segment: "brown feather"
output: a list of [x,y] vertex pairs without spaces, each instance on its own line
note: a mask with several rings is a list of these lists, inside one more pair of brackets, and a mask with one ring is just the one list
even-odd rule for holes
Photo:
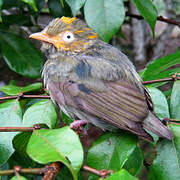
[[[99,92],[100,93],[91,91],[89,94],[83,93],[85,92],[80,91],[76,83],[66,82],[60,83],[62,84],[54,83],[51,81],[49,85],[49,89],[53,98],[58,104],[62,104],[58,99],[58,95],[54,89],[58,89],[63,95],[65,100],[65,104],[70,107],[81,110],[82,112],[90,115],[88,121],[91,122],[91,117],[93,116],[117,128],[128,130],[149,140],[152,139],[143,129],[141,123],[146,116],[148,112],[146,103],[145,98],[138,98],[138,94],[142,96],[139,92],[139,90],[129,85],[129,88],[131,88],[131,91],[127,91],[127,83],[123,82],[116,83],[116,88],[113,89],[115,93],[112,91],[113,82],[109,83],[111,88],[109,91],[103,93]],[[127,94],[126,102],[129,103],[129,100],[136,103],[131,103],[131,107],[124,105],[124,99],[121,101],[119,94]],[[136,100],[138,103],[138,110],[137,108]],[[132,110],[133,107],[134,113]]]
[[[150,95],[142,84],[140,78],[133,65],[126,56],[122,52],[110,45],[100,40],[95,32],[86,25],[83,21],[73,18],[61,17],[63,18],[58,18],[51,22],[42,32],[33,34],[30,37],[47,43],[42,46],[42,49],[46,54],[48,60],[45,65],[43,71],[44,84],[45,84],[50,93],[52,100],[58,104],[63,111],[76,120],[77,118],[89,121],[103,129],[111,130],[120,128],[127,130],[140,136],[147,140],[152,141],[152,137],[144,129],[148,130],[162,137],[169,139],[173,139],[173,133],[164,125],[161,122],[155,114],[152,101]],[[67,31],[70,35],[71,39],[67,41],[66,37]]]

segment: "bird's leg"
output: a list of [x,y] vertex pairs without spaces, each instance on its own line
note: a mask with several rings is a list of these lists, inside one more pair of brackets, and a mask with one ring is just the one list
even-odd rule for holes
[[70,128],[75,130],[82,127],[84,125],[88,123],[86,120],[76,120],[70,124]]
[[87,136],[87,132],[84,128],[83,126],[87,124],[88,122],[85,120],[76,120],[70,124],[70,128],[76,131],[77,132],[79,133],[77,134],[81,134],[77,131],[79,131],[83,132],[83,135]]

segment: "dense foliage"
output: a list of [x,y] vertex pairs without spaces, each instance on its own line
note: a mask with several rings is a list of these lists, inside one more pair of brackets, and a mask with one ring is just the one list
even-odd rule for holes
[[[0,127],[31,127],[35,124],[43,124],[47,129],[36,130],[32,132],[0,132],[0,166],[1,170],[12,169],[15,165],[19,165],[23,168],[41,167],[52,162],[60,162],[65,165],[57,177],[57,179],[83,179],[81,169],[83,162],[90,167],[100,170],[104,169],[109,170],[113,170],[115,173],[106,178],[107,180],[132,179],[137,179],[138,174],[142,174],[143,163],[149,155],[153,161],[149,166],[148,174],[149,180],[175,180],[180,179],[180,126],[179,122],[180,116],[180,81],[174,81],[173,86],[166,91],[161,91],[157,88],[168,82],[164,82],[151,84],[147,86],[155,106],[155,111],[160,119],[167,118],[171,120],[168,125],[172,131],[175,137],[173,141],[158,138],[157,136],[153,135],[155,143],[148,145],[152,152],[142,150],[138,138],[134,135],[124,132],[120,134],[107,132],[100,136],[87,151],[87,157],[84,158],[85,151],[78,135],[67,126],[59,128],[59,119],[56,107],[49,99],[21,99],[8,100],[0,104]],[[109,42],[115,34],[119,32],[120,28],[126,17],[124,4],[123,0],[48,0],[45,4],[45,0],[0,0],[1,17],[0,32],[0,51],[3,59],[11,70],[21,75],[31,78],[39,78],[43,63],[42,54],[32,43],[28,38],[28,33],[23,30],[28,29],[32,31],[38,31],[37,19],[43,14],[54,17],[69,16],[79,16],[83,17],[89,26],[97,32],[104,41]],[[180,61],[180,48],[175,53],[165,56],[150,63],[140,74],[144,81],[159,79],[170,77],[174,74],[180,72],[180,67],[174,65],[178,65]],[[149,24],[152,30],[152,34],[156,37],[155,31],[154,31],[158,13],[151,0],[134,0],[134,3],[140,13]],[[38,82],[21,87],[13,83],[2,87],[2,91],[8,96],[17,95],[21,92],[28,94],[41,92],[42,87],[42,83]],[[69,125],[71,121],[66,115],[62,114],[62,119],[65,124]],[[91,173],[85,175],[90,180],[98,179],[99,177]],[[25,175],[24,179],[37,179],[37,176]],[[8,176],[8,178],[16,179],[16,177]]]

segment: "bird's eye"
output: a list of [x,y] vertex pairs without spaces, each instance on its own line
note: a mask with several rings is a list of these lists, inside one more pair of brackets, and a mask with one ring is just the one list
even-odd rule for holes
[[72,42],[74,40],[74,36],[72,32],[65,32],[63,35],[63,40],[66,42]]

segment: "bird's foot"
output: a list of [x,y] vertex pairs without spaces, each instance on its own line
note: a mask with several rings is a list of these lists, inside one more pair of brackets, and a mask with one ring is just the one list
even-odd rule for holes
[[88,122],[85,120],[76,120],[70,124],[70,128],[76,131],[77,134],[81,134],[81,131],[85,137],[86,135],[87,137],[87,132],[84,128],[83,126],[87,124]]

